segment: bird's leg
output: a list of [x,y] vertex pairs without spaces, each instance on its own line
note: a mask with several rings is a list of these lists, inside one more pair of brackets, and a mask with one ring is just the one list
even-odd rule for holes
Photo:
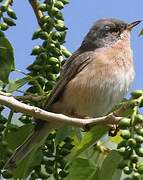
[[110,127],[110,129],[108,133],[108,135],[112,137],[116,136],[119,131],[119,128],[117,124],[112,124]]

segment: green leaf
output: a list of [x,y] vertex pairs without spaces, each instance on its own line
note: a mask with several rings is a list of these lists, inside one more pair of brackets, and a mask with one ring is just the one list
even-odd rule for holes
[[32,169],[31,168],[35,166],[40,164],[41,163],[42,155],[43,157],[42,150],[39,149],[37,150],[38,149],[34,150],[36,149],[32,150],[33,151],[29,153],[31,154],[29,154],[19,163],[18,164],[17,168],[15,169],[13,173],[14,175],[14,179],[26,179],[26,178],[29,174]]
[[6,136],[6,140],[8,144],[8,146],[12,149],[14,149],[20,145],[20,144],[24,142],[24,141],[30,133],[32,131],[33,127],[33,126],[32,124],[29,124],[22,126],[17,129],[17,130],[13,132],[14,131],[9,132]]
[[111,137],[111,135],[109,138],[111,142],[118,144],[122,141],[122,137],[120,136],[121,132],[120,130],[117,135],[115,137]]
[[86,158],[80,157],[78,158],[76,158],[74,162],[73,161],[72,166],[69,171],[69,176],[68,174],[67,180],[74,180],[72,179],[77,180],[98,180],[99,170],[99,168],[90,162],[90,160]]
[[1,30],[0,32],[0,37],[4,37],[5,36],[3,32]]
[[72,153],[68,156],[68,160],[72,161],[72,160],[85,150],[85,149],[89,147],[97,141],[103,136],[106,134],[107,130],[106,128],[100,127],[95,127],[91,129],[92,130],[86,133],[85,134],[81,141],[80,142],[79,141],[77,145],[76,143],[75,146],[71,152]]
[[57,145],[67,137],[72,137],[73,134],[74,136],[76,132],[74,132],[78,129],[75,130],[75,128],[67,127],[63,127],[59,129],[58,128],[55,139],[55,144]]
[[113,150],[106,158],[103,163],[101,169],[100,173],[100,177],[99,180],[120,180],[121,174],[122,172],[117,169],[118,165],[121,160],[121,157],[117,151]]
[[10,81],[9,85],[8,86],[8,90],[6,90],[10,93],[11,93],[17,90],[23,86],[24,85],[31,80],[31,78],[27,76],[28,77],[25,77],[21,79]]
[[[32,167],[40,164],[42,157],[42,151],[40,149],[34,148],[22,161],[18,162],[17,166],[14,170],[13,172],[14,174],[14,179],[25,179],[28,175],[31,170]],[[29,124],[19,127],[17,131],[13,132],[9,132],[6,137],[6,140],[8,144],[9,148],[13,149],[13,150],[15,149],[24,142],[24,141],[29,135],[32,131],[33,130],[33,126],[32,124]]]
[[13,49],[9,41],[4,37],[0,37],[0,80],[4,82],[4,83],[8,83],[8,79],[10,72],[14,70],[15,67],[14,62],[14,58]]

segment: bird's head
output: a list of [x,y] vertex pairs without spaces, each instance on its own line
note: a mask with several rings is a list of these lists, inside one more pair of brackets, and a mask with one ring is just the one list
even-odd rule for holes
[[103,19],[96,21],[96,22],[91,28],[87,35],[85,37],[83,42],[82,43],[81,48],[89,49],[94,50],[94,49],[104,47],[109,46],[121,39],[125,38],[129,38],[131,36],[129,36],[132,29],[134,27],[140,23],[142,21],[135,21],[131,23],[128,23],[124,21],[116,19],[110,18],[112,19]]

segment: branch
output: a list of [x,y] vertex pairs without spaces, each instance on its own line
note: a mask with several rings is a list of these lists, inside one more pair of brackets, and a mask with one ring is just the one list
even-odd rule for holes
[[29,0],[29,2],[34,11],[35,14],[39,25],[40,27],[40,21],[43,16],[42,12],[38,9],[38,4],[37,0]]
[[49,122],[53,122],[59,124],[63,124],[69,126],[85,128],[90,128],[96,125],[102,125],[107,126],[113,124],[117,124],[121,118],[122,117],[116,117],[113,115],[103,116],[105,117],[83,119],[70,117],[67,116],[62,114],[58,114],[46,111],[37,107],[34,107],[21,102],[20,102],[14,98],[13,97],[4,95],[3,91],[1,94],[0,92],[0,104],[10,108],[11,109],[15,112],[20,112],[26,115],[33,116],[34,118],[44,120]]
[[29,94],[31,95],[17,96],[14,97],[14,98],[20,101],[26,102],[27,101],[33,101],[38,102],[44,100],[45,100],[45,96],[39,96],[33,95]]

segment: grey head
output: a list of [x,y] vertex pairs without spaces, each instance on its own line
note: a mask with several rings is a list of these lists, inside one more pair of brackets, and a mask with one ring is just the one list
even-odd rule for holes
[[115,42],[121,38],[121,34],[126,30],[130,31],[133,27],[140,23],[142,21],[136,21],[132,23],[128,24],[127,22],[120,20],[112,18],[108,19],[103,19],[96,21],[94,25],[93,25],[88,33],[85,37],[81,45],[80,50],[85,50],[83,51],[92,50],[103,47],[108,46]]

